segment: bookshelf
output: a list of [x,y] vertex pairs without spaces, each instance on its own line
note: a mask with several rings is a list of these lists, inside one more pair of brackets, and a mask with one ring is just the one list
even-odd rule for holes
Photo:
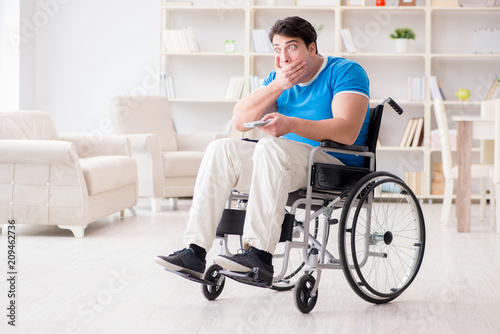
[[[442,199],[442,194],[430,194],[434,171],[433,167],[441,162],[439,149],[430,148],[430,133],[437,128],[433,114],[429,78],[436,75],[446,99],[445,104],[450,115],[450,124],[452,128],[451,116],[458,114],[480,115],[480,101],[485,98],[500,67],[500,54],[476,54],[474,48],[474,33],[475,29],[500,28],[500,7],[483,7],[484,0],[471,0],[466,3],[476,2],[477,6],[459,7],[434,7],[430,0],[417,0],[415,6],[398,7],[396,0],[386,0],[386,7],[375,7],[375,0],[365,0],[365,6],[348,6],[345,0],[330,6],[295,6],[295,0],[277,0],[275,5],[268,5],[268,0],[191,0],[191,6],[171,6],[162,1],[160,8],[161,30],[191,27],[199,48],[199,52],[166,52],[161,37],[159,45],[159,72],[172,77],[176,95],[171,100],[172,113],[179,132],[193,131],[196,123],[203,129],[220,130],[230,118],[236,100],[225,98],[230,77],[244,77],[243,96],[250,92],[250,77],[257,76],[263,80],[273,68],[273,53],[255,51],[252,40],[252,31],[256,29],[268,29],[277,19],[292,15],[298,15],[310,21],[318,30],[318,48],[321,55],[346,57],[360,63],[369,74],[371,86],[371,107],[387,96],[394,98],[406,111],[401,117],[390,112],[384,114],[380,136],[382,145],[378,149],[378,169],[390,171],[402,177],[408,172],[420,172],[423,176],[423,185],[419,197],[423,199]],[[422,145],[405,147],[399,145],[409,119],[424,118]],[[416,41],[411,41],[408,53],[396,53],[393,41],[387,36],[397,27],[411,27],[417,35]],[[426,77],[424,100],[408,100],[408,77]],[[356,49],[355,53],[347,52],[342,37],[341,29],[349,29]],[[453,93],[460,88],[470,89],[471,94],[470,102],[460,102]],[[224,53],[225,40],[235,40],[235,50],[231,53]],[[472,157],[479,160],[479,153],[477,149]]]

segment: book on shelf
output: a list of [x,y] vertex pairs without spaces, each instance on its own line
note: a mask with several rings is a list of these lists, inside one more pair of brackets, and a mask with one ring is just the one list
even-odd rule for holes
[[265,29],[253,29],[251,33],[251,36],[253,48],[254,52],[259,53],[271,53],[273,52],[273,48],[272,44],[269,39],[269,31]]
[[161,95],[166,96],[167,96],[166,79],[166,74],[161,74],[160,77],[160,89]]
[[412,118],[408,120],[408,121],[399,145],[401,147],[417,147],[422,145],[423,139],[423,132],[424,118]]
[[405,147],[408,140],[409,134],[410,136],[410,132],[412,125],[413,119],[409,119],[406,126],[402,136],[401,139],[399,146],[401,147]]
[[442,89],[436,76],[430,76],[429,79],[430,88],[431,92],[431,97],[432,95],[433,100],[446,100],[446,99],[443,93]]
[[196,40],[195,37],[193,30],[191,26],[188,26],[183,28],[184,33],[189,45],[190,52],[198,52],[200,51]]
[[419,196],[424,194],[424,174],[423,172],[411,171],[406,171],[404,176],[405,182],[413,191],[415,195]]
[[417,118],[417,120],[415,128],[415,132],[412,140],[411,147],[417,147],[422,146],[423,140],[423,132],[424,118]]
[[168,76],[165,74],[161,74],[161,83],[160,81],[161,87],[161,91],[162,95],[166,96],[170,99],[174,99],[175,95],[172,76]]
[[421,101],[425,100],[425,86],[426,82],[425,80],[425,76],[420,76],[422,77],[408,77],[408,81],[407,79],[408,85],[408,99],[411,100]]
[[411,147],[412,142],[414,137],[415,137],[416,129],[418,121],[416,118],[413,118],[411,122],[410,130],[409,131],[408,138],[406,139],[404,147]]
[[182,29],[166,29],[162,31],[163,51],[171,53],[184,53],[199,52],[199,48],[195,38],[194,33],[192,27],[185,27]]
[[353,41],[352,36],[349,29],[342,29],[340,30],[344,45],[347,53],[353,53],[357,52]]
[[496,79],[495,79],[492,85],[489,90],[485,99],[486,100],[490,100],[495,99],[497,94],[500,89],[499,84]]
[[235,76],[231,76],[229,79],[226,91],[225,98],[227,100],[236,100],[240,99],[243,92],[244,84],[244,77]]
[[257,76],[253,76],[253,75],[249,77],[250,81],[249,83],[250,85],[250,92],[252,92],[259,88],[263,83],[263,78],[262,80]]

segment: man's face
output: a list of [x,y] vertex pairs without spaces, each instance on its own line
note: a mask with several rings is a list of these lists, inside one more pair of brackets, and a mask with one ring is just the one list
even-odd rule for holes
[[315,53],[314,45],[312,42],[308,49],[302,39],[295,37],[290,37],[278,35],[274,35],[272,40],[275,56],[275,57],[279,59],[279,64],[281,68],[297,60],[302,61],[306,61],[307,64],[310,64],[312,55]]

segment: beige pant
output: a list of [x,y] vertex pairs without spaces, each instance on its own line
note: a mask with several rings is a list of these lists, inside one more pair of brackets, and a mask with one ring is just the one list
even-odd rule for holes
[[[244,241],[257,248],[273,254],[281,233],[281,227],[284,217],[288,193],[306,187],[309,155],[313,147],[309,145],[275,137],[266,137],[257,143],[234,139],[220,139],[210,144],[207,149],[200,168],[195,187],[193,201],[187,228],[184,238],[184,244],[194,243],[204,248],[208,251],[211,247],[215,238],[216,230],[232,188],[249,194],[244,231]],[[339,160],[321,151],[316,157],[316,161],[327,163],[342,164]]]

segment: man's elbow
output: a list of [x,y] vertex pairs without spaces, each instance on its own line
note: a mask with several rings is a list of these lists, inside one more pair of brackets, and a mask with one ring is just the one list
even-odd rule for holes
[[346,141],[347,143],[347,145],[354,145],[354,143],[355,143],[358,136],[358,134],[354,135],[352,135],[348,137]]
[[338,139],[336,141],[341,144],[348,145],[354,145],[355,142],[357,138],[357,135],[347,134],[346,134],[340,138],[336,138]]
[[239,118],[234,115],[233,116],[231,120],[231,124],[233,129],[238,130],[236,131],[244,132],[248,130],[248,128],[243,127],[243,123]]

